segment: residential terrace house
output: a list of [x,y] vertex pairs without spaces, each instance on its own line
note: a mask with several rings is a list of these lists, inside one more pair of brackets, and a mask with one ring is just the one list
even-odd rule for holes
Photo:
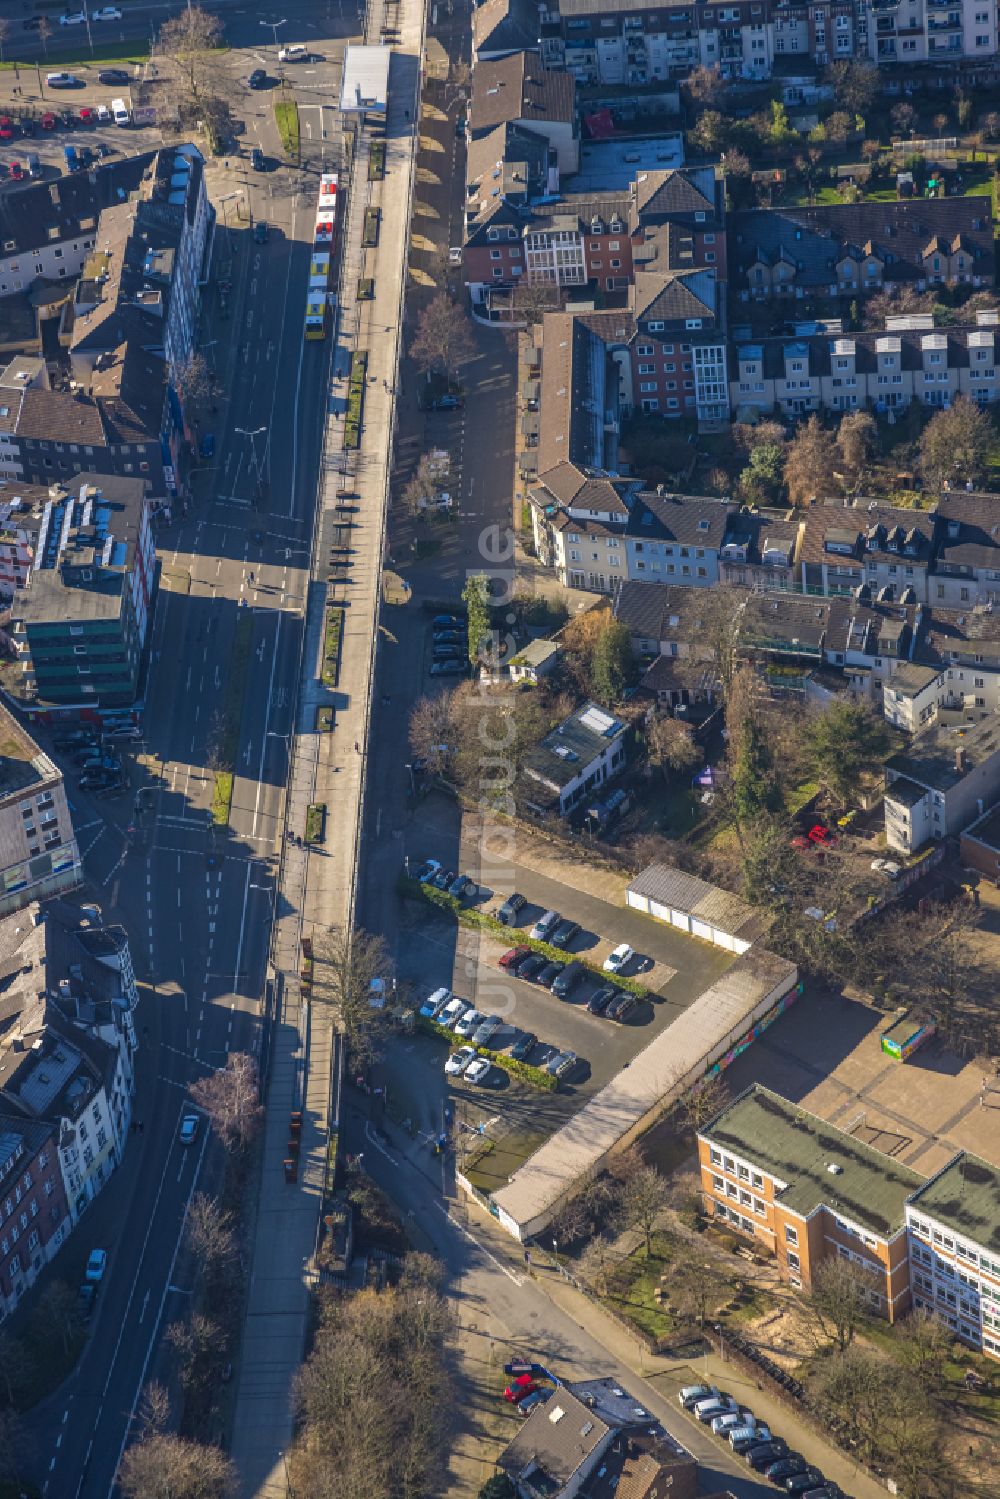
[[892,756],[886,763],[885,826],[888,847],[908,854],[916,851],[932,840],[956,837],[1000,797],[1000,717],[993,715],[969,726],[960,737],[946,724],[933,722],[913,739],[905,750]]

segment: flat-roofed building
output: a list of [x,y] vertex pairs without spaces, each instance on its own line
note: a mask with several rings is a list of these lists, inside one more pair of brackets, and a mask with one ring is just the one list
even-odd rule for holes
[[62,773],[6,709],[0,704],[0,916],[20,909],[34,900],[75,888],[82,879],[81,859],[71,819]]
[[968,1152],[962,1152],[909,1198],[905,1211],[914,1306],[935,1312],[964,1343],[994,1358],[1000,1358],[1000,1168]]
[[809,1287],[820,1263],[838,1257],[855,1267],[872,1311],[893,1321],[910,1307],[910,1295],[905,1204],[925,1180],[916,1172],[767,1089],[753,1085],[698,1134],[702,1194],[709,1214],[774,1254],[784,1275],[796,1287]]

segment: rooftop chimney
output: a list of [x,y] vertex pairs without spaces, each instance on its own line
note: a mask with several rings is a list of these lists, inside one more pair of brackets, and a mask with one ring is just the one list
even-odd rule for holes
[[963,745],[957,745],[955,753],[955,763],[956,771],[960,774],[964,774],[967,769],[967,761],[966,750]]

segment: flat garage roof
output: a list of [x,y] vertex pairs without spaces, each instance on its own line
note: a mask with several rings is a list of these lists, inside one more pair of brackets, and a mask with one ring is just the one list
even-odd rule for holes
[[740,958],[558,1131],[537,1150],[491,1199],[505,1228],[523,1240],[545,1225],[576,1182],[594,1173],[603,1159],[628,1135],[677,1096],[797,982],[796,965],[765,949],[752,949]]
[[346,113],[367,111],[386,112],[391,49],[386,46],[357,46],[346,47],[344,58],[341,99],[341,110]]

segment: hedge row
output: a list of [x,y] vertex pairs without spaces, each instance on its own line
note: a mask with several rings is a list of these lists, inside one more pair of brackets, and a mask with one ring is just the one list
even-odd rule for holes
[[359,351],[352,354],[347,409],[345,417],[344,444],[345,449],[357,449],[360,445],[361,426],[367,370],[367,351]]
[[[542,1068],[535,1067],[483,1046],[479,1046],[475,1048],[478,1056],[486,1058],[513,1077],[518,1078],[543,1091],[557,1091],[558,1080]],[[428,1017],[418,1016],[417,1023],[421,1030],[452,1045],[461,1039],[450,1030]]]
[[508,942],[513,946],[523,946],[544,956],[550,961],[565,963],[571,961],[579,962],[589,973],[605,984],[611,983],[651,1003],[655,998],[646,987],[635,979],[607,973],[600,967],[579,956],[532,938],[523,932],[506,927],[493,916],[475,907],[465,906],[460,899],[434,887],[404,876],[400,880],[400,890],[403,895],[421,898],[453,915],[461,924],[474,929],[484,930]]

